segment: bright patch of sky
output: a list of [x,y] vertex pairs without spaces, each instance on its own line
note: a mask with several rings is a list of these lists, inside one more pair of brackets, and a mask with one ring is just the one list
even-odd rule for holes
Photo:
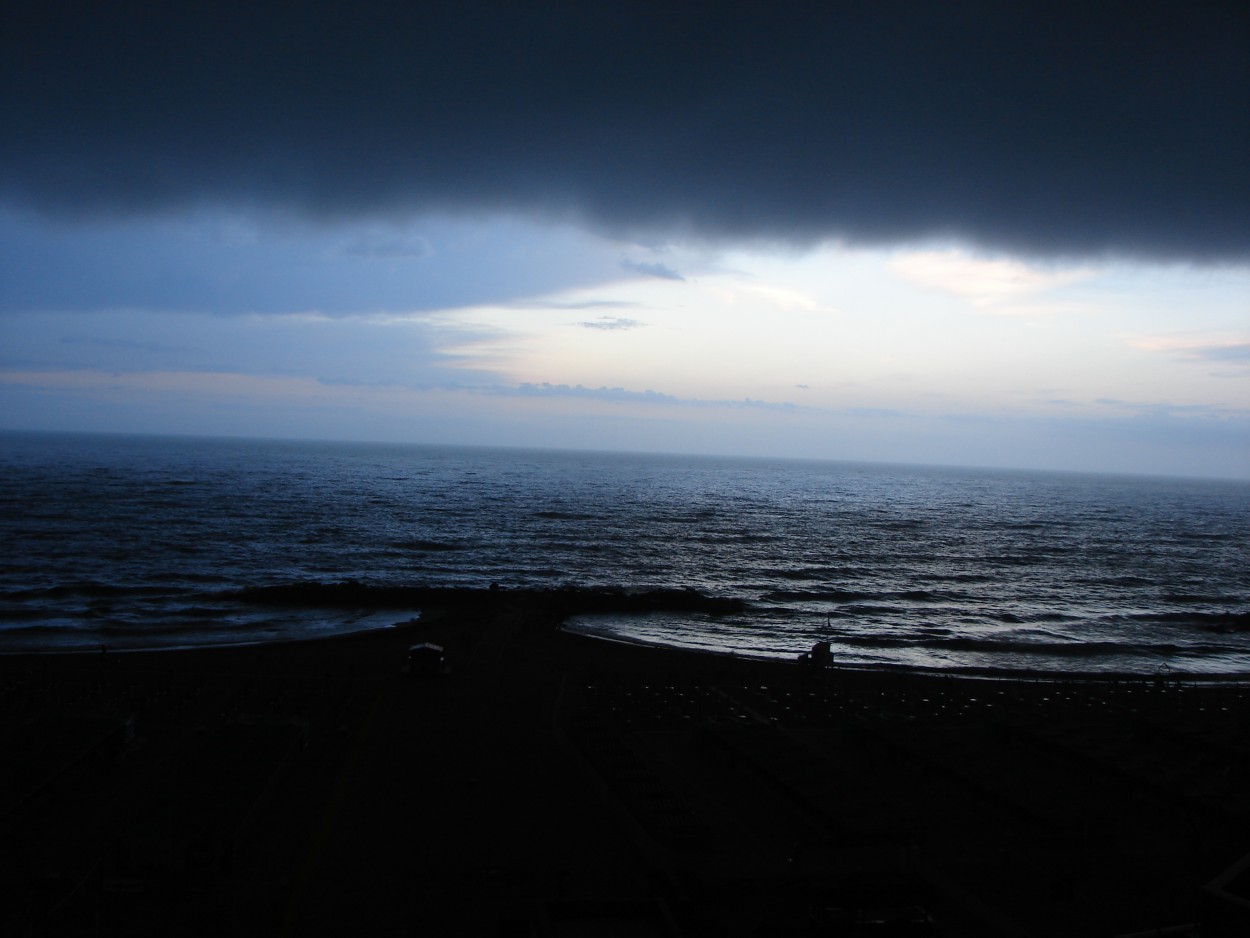
[[0,214],[0,425],[8,428],[200,433],[673,451],[1250,477],[1250,268],[1147,265],[1116,261],[1042,262],[937,244],[885,249],[825,244],[806,249],[675,243],[638,244],[585,233],[569,225],[490,217],[324,226],[205,213],[172,220],[58,223]]

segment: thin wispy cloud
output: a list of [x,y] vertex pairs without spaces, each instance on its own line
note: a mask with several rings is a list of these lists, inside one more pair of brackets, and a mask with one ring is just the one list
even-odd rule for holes
[[1134,401],[1111,398],[1099,398],[1094,403],[1107,407],[1143,415],[1201,417],[1245,420],[1250,417],[1250,408],[1246,408],[1205,404],[1185,404],[1163,401]]
[[1138,343],[1138,347],[1153,351],[1165,352],[1176,358],[1186,360],[1214,362],[1250,362],[1250,342],[1220,342],[1208,343],[1179,340],[1147,340]]
[[617,331],[629,330],[641,327],[644,323],[635,319],[620,317],[602,317],[597,320],[579,322],[582,327],[596,330]]
[[798,411],[800,406],[789,402],[775,402],[748,398],[738,399],[710,399],[686,398],[652,390],[637,391],[623,388],[602,386],[596,388],[579,385],[543,383],[523,383],[514,387],[501,386],[491,389],[493,393],[506,396],[589,399],[603,401],[637,403],[670,407],[679,406],[701,408],[718,408],[786,411]]
[[640,262],[624,257],[620,262],[620,266],[626,270],[665,280],[680,281],[685,281],[685,277],[665,264],[658,262]]
[[1219,370],[1208,372],[1214,377],[1242,377],[1250,372],[1250,342],[1238,339],[1213,340],[1189,337],[1163,336],[1159,337],[1145,337],[1132,340],[1130,344],[1134,347],[1147,351],[1165,354],[1173,361],[1229,366],[1228,370]]
[[603,386],[596,388],[586,387],[582,385],[554,384],[544,383],[523,383],[514,387],[499,387],[494,389],[495,393],[506,395],[537,396],[637,402],[669,405],[683,403],[678,397],[651,390],[634,391],[619,387],[610,387]]
[[80,390],[95,393],[158,394],[191,394],[230,399],[286,397],[304,399],[317,396],[328,384],[319,380],[302,377],[264,376],[237,373],[200,371],[192,372],[159,371],[141,372],[101,372],[81,368],[80,370],[40,371],[0,370],[0,384],[14,385],[53,390]]
[[641,305],[634,301],[602,300],[565,300],[544,298],[539,300],[525,300],[508,303],[508,308],[523,310],[574,310],[619,309],[635,308]]
[[1250,362],[1250,343],[1209,346],[1195,350],[1197,355],[1204,360],[1220,362]]

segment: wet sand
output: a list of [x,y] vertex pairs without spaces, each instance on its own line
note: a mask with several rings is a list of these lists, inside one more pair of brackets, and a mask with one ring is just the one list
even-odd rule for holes
[[[1228,872],[1250,849],[1250,688],[1151,681],[990,681],[800,666],[633,646],[559,632],[549,604],[504,594],[491,601],[430,611],[411,627],[295,644],[156,653],[14,656],[0,659],[2,934],[462,935],[1118,935],[1203,922],[1203,935],[1246,934],[1246,876]],[[450,674],[424,677],[401,674],[409,644],[426,641],[444,645]]]

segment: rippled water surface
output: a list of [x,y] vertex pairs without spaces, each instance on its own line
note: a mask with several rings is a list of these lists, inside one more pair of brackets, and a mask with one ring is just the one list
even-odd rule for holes
[[1250,557],[1250,486],[1240,483],[803,462],[367,445],[0,434],[0,648],[153,646],[255,640],[383,624],[386,616],[251,608],[221,597],[237,587],[352,578],[371,585],[554,587],[562,585],[688,586],[749,601],[748,612],[733,616],[585,617],[574,627],[642,640],[767,656],[791,656],[826,638],[842,662],[911,666],[1250,673]]

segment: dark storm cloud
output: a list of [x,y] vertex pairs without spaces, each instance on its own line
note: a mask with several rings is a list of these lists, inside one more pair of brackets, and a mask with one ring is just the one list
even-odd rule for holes
[[799,242],[829,237],[881,243],[942,235],[1041,255],[1112,252],[1184,259],[1244,259],[1250,255],[1250,45],[1246,6],[1240,3],[948,4],[649,4],[645,3],[195,4],[59,3],[7,3],[0,59],[3,93],[0,195],[15,204],[61,213],[143,213],[211,203],[326,217],[392,215],[424,210],[537,212],[636,235],[658,232]]

